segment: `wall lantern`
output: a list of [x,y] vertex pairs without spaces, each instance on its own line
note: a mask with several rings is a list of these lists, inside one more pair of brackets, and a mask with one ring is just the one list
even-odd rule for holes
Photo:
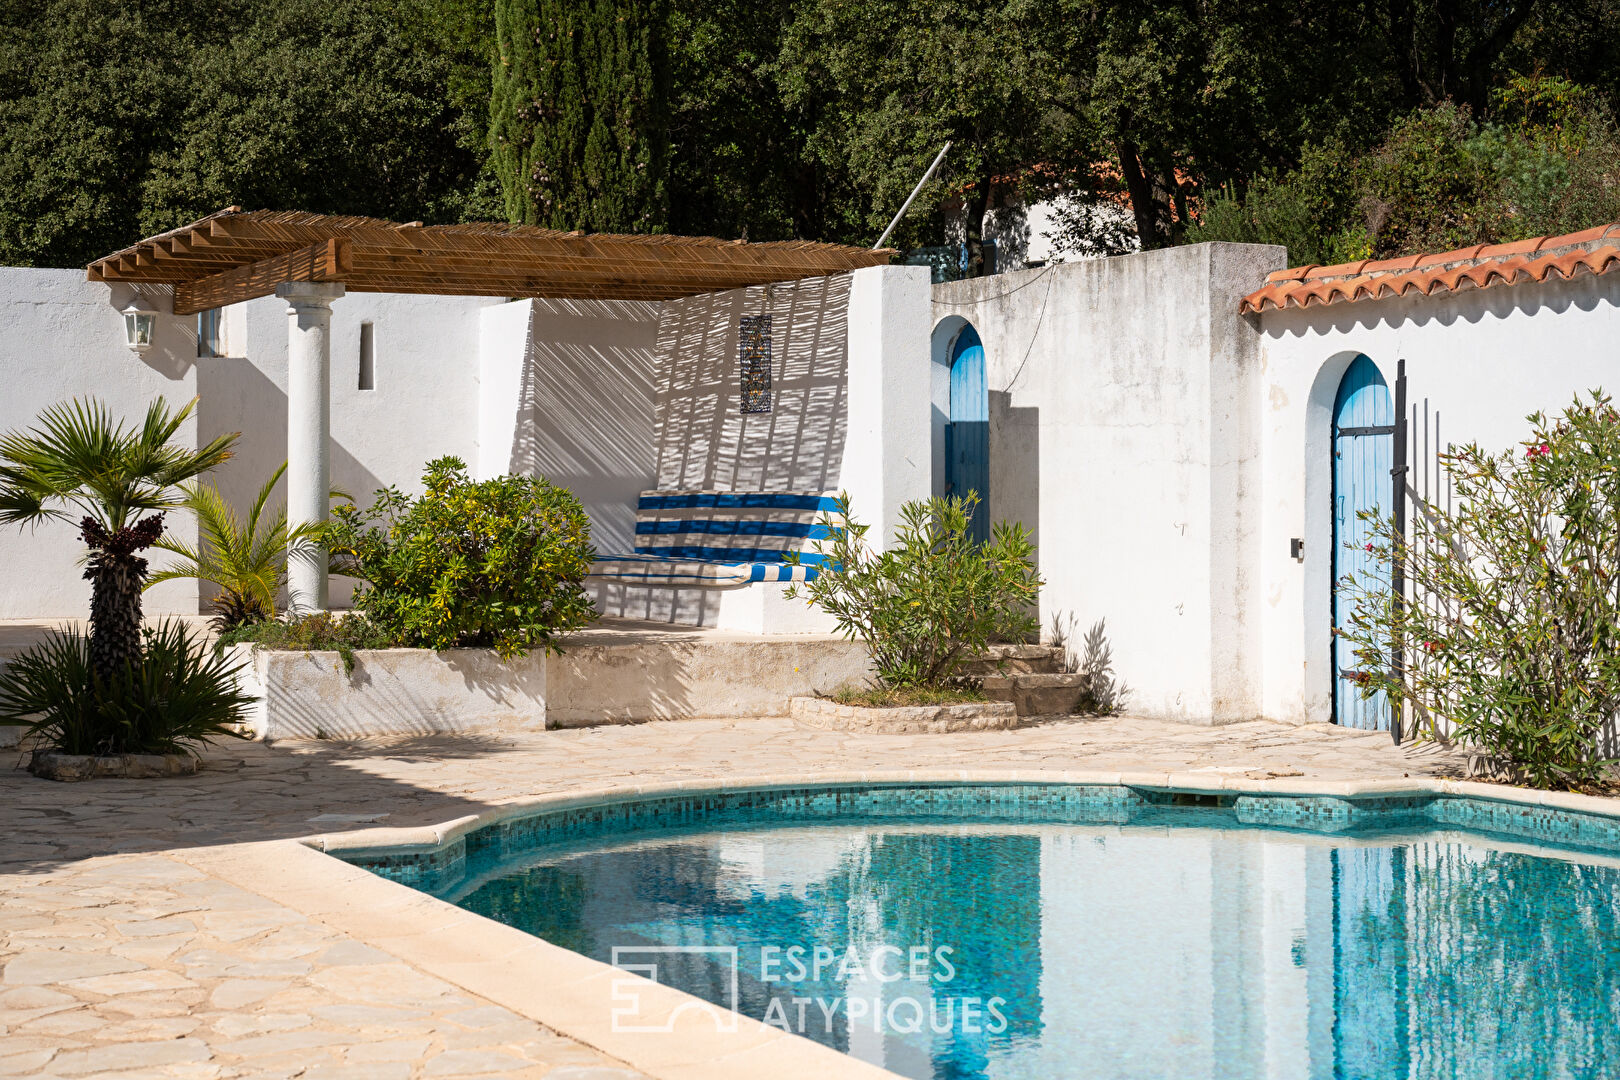
[[151,347],[154,335],[156,314],[155,309],[138,294],[122,311],[125,320],[126,342],[129,348],[138,353],[143,353]]

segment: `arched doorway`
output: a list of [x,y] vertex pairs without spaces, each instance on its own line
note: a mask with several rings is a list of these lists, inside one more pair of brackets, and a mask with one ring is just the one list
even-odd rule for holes
[[989,539],[988,406],[984,350],[979,337],[971,324],[964,324],[952,344],[950,351],[950,393],[949,420],[946,426],[946,495],[966,496],[969,491],[977,492],[980,501],[974,512],[970,528],[971,538],[982,543]]
[[[1359,516],[1364,512],[1383,513],[1390,509],[1395,421],[1389,387],[1373,362],[1364,355],[1357,355],[1344,374],[1335,397],[1332,438],[1333,514],[1333,627],[1349,623],[1350,599],[1340,595],[1336,587],[1346,574],[1372,575],[1388,579],[1388,568],[1367,546],[1372,540],[1372,527]],[[1370,730],[1389,730],[1390,710],[1384,693],[1363,699],[1355,677],[1359,666],[1352,644],[1333,635],[1334,721],[1341,725]]]

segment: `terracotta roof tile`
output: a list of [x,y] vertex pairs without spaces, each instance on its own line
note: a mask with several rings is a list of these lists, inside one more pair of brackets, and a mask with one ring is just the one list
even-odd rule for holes
[[1422,255],[1414,255],[1393,259],[1370,261],[1364,264],[1362,268],[1362,273],[1372,273],[1396,270],[1405,270],[1415,268]]
[[1532,253],[1538,250],[1547,238],[1543,236],[1515,242],[1492,245],[1487,245],[1480,250],[1480,257],[1495,257],[1518,254]]
[[1620,222],[1562,236],[1541,237],[1505,244],[1476,246],[1443,253],[1340,264],[1333,266],[1302,266],[1270,274],[1264,287],[1242,298],[1239,311],[1251,313],[1418,294],[1423,295],[1520,283],[1607,273],[1620,268],[1620,246],[1599,243],[1606,238],[1620,239]]
[[1368,260],[1361,260],[1356,262],[1339,264],[1328,266],[1318,266],[1314,268],[1306,275],[1307,279],[1333,278],[1351,276],[1359,272]]
[[1606,224],[1578,232],[1555,237],[1548,237],[1541,250],[1547,250],[1563,247],[1586,244],[1603,238],[1611,226]]

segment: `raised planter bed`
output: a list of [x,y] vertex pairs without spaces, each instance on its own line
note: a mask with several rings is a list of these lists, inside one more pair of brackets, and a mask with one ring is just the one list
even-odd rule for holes
[[346,671],[339,653],[263,649],[242,645],[233,647],[234,659],[245,662],[243,688],[260,699],[249,716],[253,736],[268,740],[291,738],[348,738],[371,735],[422,735],[482,731],[534,731],[546,728],[547,658],[539,650],[505,663],[492,649],[456,649],[441,653],[425,649],[356,650],[352,672]]
[[39,750],[31,753],[29,771],[40,778],[69,782],[101,778],[155,778],[194,775],[201,767],[200,759],[190,754],[132,754],[99,756],[66,754],[53,750]]
[[873,733],[915,734],[1010,729],[1020,725],[1016,706],[1009,702],[990,702],[921,706],[875,707],[843,705],[826,698],[796,697],[790,700],[790,715],[804,725],[827,730]]
[[769,638],[608,630],[584,633],[565,640],[563,655],[546,658],[537,651],[504,665],[491,650],[358,650],[353,673],[345,673],[340,654],[233,646],[233,659],[246,664],[243,689],[259,699],[250,716],[251,735],[263,739],[343,738],[372,735],[534,730],[687,718],[754,718],[786,715],[791,696],[816,694],[866,677],[870,673],[864,646],[835,637],[785,636]]

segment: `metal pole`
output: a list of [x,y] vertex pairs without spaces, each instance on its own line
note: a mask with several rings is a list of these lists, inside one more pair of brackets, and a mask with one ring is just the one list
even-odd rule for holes
[[[1392,649],[1393,673],[1404,695],[1404,652],[1399,623],[1405,607],[1405,587],[1404,556],[1408,424],[1406,414],[1407,391],[1404,359],[1399,359],[1395,392],[1395,421],[1392,476],[1394,533],[1393,560],[1391,576],[1392,606],[1396,626]],[[1403,703],[1399,699],[1392,704],[1391,732],[1394,743],[1400,745],[1403,735]]]
[[887,228],[873,246],[873,250],[880,249],[899,223],[920,191],[941,163],[953,143],[948,140],[912,191]]

